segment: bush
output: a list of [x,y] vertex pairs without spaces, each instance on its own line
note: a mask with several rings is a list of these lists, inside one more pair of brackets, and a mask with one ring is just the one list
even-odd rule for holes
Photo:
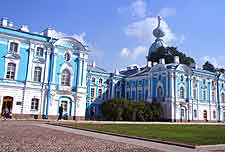
[[161,106],[160,103],[154,102],[153,103],[138,101],[140,102],[129,101],[125,99],[111,99],[102,103],[102,113],[105,120],[116,121],[148,121],[159,120],[161,115],[163,111]]

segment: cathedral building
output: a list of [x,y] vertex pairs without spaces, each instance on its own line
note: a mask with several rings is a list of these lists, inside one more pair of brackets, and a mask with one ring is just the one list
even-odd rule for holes
[[4,108],[8,108],[13,118],[35,118],[56,119],[58,112],[59,106],[63,106],[63,115],[68,119],[83,120],[87,118],[101,116],[101,104],[109,99],[116,98],[125,98],[132,102],[139,102],[143,101],[154,102],[160,102],[163,108],[163,112],[162,119],[168,121],[225,121],[225,75],[222,73],[214,73],[200,69],[196,69],[180,63],[179,57],[175,55],[173,63],[167,64],[163,58],[156,62],[152,62],[150,58],[151,53],[157,51],[158,48],[165,45],[163,38],[165,34],[160,26],[160,17],[157,26],[153,33],[156,38],[149,50],[148,56],[146,58],[146,65],[142,67],[135,65],[127,67],[125,70],[109,72],[98,66],[94,62],[90,65],[88,56],[91,52],[80,42],[72,37],[66,37],[58,38],[54,37],[55,30],[49,28],[45,30],[40,34],[30,32],[28,27],[23,25],[17,30],[8,19],[2,18],[0,25],[0,109],[1,115]]

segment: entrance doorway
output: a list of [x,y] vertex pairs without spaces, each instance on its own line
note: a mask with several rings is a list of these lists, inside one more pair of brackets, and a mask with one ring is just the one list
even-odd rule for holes
[[12,114],[13,101],[13,97],[8,96],[4,96],[3,98],[2,111],[1,116],[3,113],[5,108],[7,108],[10,114]]

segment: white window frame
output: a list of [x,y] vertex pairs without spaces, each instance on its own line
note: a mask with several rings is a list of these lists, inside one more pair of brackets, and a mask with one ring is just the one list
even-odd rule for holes
[[44,68],[44,64],[37,63],[33,63],[32,66],[32,72],[31,81],[37,82],[38,81],[34,81],[34,77],[35,67],[41,67],[42,70],[41,75],[41,83],[43,81],[44,73],[45,73]]
[[[34,68],[34,72],[33,75],[34,73],[33,78],[34,83],[35,82],[42,82],[42,76],[43,70],[41,66],[35,66]],[[36,78],[36,81],[35,78],[35,70],[36,68],[40,68],[41,75],[40,76],[40,81]]]
[[[71,90],[72,86],[72,85],[74,74],[72,67],[70,67],[65,63],[64,63],[61,68],[60,70],[59,81],[59,89],[62,90]],[[62,73],[64,69],[65,69],[69,70],[70,74],[70,86],[65,86],[61,85],[61,82],[62,78],[61,80],[62,74]]]
[[17,53],[14,54],[18,54],[19,56],[20,52],[20,44],[21,46],[20,41],[16,40],[9,40],[8,43],[8,53],[10,53],[10,45],[13,41],[13,43],[17,43],[18,44]]
[[19,60],[15,60],[6,58],[5,61],[5,71],[4,78],[9,80],[13,80],[11,79],[6,78],[7,72],[8,63],[14,63],[16,66],[15,72],[15,76],[14,80],[17,80],[18,69],[20,68],[18,68],[19,64]]
[[[61,73],[61,83],[60,84],[61,86],[66,86],[68,87],[71,86],[71,73],[69,69],[65,69],[62,71],[62,73]],[[62,79],[63,77],[62,77],[64,71],[67,71],[68,73],[67,74],[69,75],[66,78],[68,78],[66,79],[64,78],[64,81],[62,81]],[[68,84],[66,83],[65,82],[67,82],[68,81]],[[69,79],[69,80],[66,80]],[[63,82],[64,82],[64,83]],[[63,84],[62,84],[63,83]]]
[[[45,50],[44,47],[40,46],[36,46],[35,53],[35,57],[42,58],[44,58],[45,54]],[[39,55],[37,55],[38,49],[38,48],[42,48],[43,50],[43,56],[40,56],[40,52]]]
[[[90,88],[90,94],[91,100],[92,102],[95,98],[95,88],[91,87],[93,88]],[[93,97],[92,94],[92,90],[94,90],[93,93]]]
[[[40,99],[34,97],[31,99],[31,105],[30,106],[31,111],[38,111],[39,110]],[[38,102],[38,104],[37,104],[37,109],[36,109],[36,102]],[[33,99],[37,99],[33,101]],[[32,108],[32,106],[34,107]],[[34,103],[34,104],[33,103]],[[33,105],[32,104],[33,104]]]

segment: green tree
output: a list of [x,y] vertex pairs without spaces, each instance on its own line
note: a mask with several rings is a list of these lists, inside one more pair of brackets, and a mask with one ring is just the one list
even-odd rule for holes
[[192,58],[187,56],[183,53],[180,51],[179,51],[177,47],[165,47],[161,46],[163,47],[159,47],[156,52],[152,52],[150,55],[150,56],[149,60],[153,62],[158,62],[160,58],[165,58],[165,60],[166,64],[171,63],[175,62],[174,61],[174,56],[179,56],[180,60],[180,63],[185,64],[189,66],[190,66],[190,65],[195,63],[195,60]]
[[206,61],[202,67],[203,67],[203,70],[206,70],[211,72],[215,72],[216,70],[213,64],[212,64],[208,61]]

